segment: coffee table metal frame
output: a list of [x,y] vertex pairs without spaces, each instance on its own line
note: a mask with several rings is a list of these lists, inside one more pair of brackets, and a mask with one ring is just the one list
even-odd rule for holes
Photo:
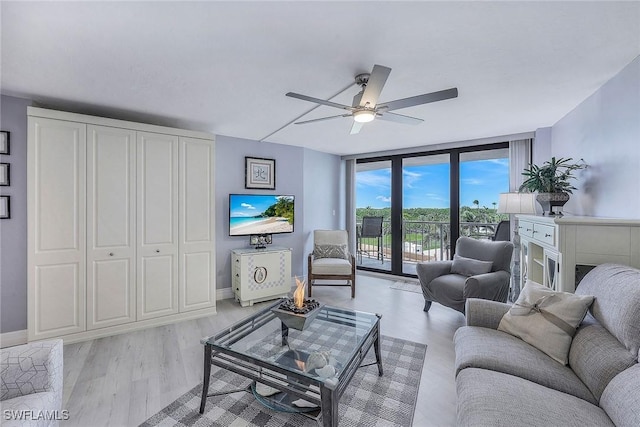
[[[383,370],[380,349],[380,332],[379,327],[380,315],[327,306],[323,306],[314,321],[324,321],[362,329],[364,333],[339,373],[337,382],[326,382],[314,375],[295,369],[291,369],[231,348],[234,344],[277,318],[270,310],[280,304],[280,300],[275,303],[214,335],[200,340],[204,347],[204,375],[200,409],[200,414],[204,413],[207,397],[247,390],[247,389],[228,391],[220,393],[208,394],[211,370],[211,365],[215,365],[317,405],[320,409],[323,426],[338,426],[338,402],[372,345],[375,352],[376,362],[368,365],[377,364],[379,377],[383,375]],[[282,345],[287,346],[289,328],[282,324]]]

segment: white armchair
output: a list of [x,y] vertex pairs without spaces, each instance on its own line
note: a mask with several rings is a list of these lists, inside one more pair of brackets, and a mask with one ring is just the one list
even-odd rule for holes
[[[62,411],[63,385],[63,340],[41,341],[0,349],[1,404],[3,412],[2,417],[2,426],[57,426],[59,419],[63,417]],[[43,418],[28,420],[6,419],[8,410],[10,414],[30,411],[33,416],[43,413]]]
[[316,280],[346,281],[346,284],[330,284],[333,286],[351,286],[351,297],[355,298],[355,256],[348,251],[348,233],[344,230],[314,230],[314,250],[308,257],[308,296],[312,297],[312,286],[319,286],[323,284],[315,284]]

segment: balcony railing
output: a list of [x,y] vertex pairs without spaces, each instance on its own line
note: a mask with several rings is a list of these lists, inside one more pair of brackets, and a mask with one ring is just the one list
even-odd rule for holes
[[[450,223],[437,221],[415,221],[404,220],[403,225],[403,262],[424,262],[450,259],[451,244],[450,239]],[[378,238],[358,238],[357,247],[359,259],[358,263],[361,264],[362,257],[387,260],[391,258],[391,232],[390,221],[383,221],[381,245],[382,258],[378,252]],[[494,235],[498,223],[460,222],[460,235],[480,239],[488,239]],[[359,221],[356,226],[362,226]]]

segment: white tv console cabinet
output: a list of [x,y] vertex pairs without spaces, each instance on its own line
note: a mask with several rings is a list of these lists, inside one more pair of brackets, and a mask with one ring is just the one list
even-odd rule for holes
[[237,249],[232,251],[232,286],[235,294],[235,298],[243,307],[251,306],[255,303],[287,296],[292,287],[291,264],[291,249],[280,247],[271,247],[264,249]]
[[561,217],[518,215],[518,231],[521,239],[520,264],[520,283],[524,285],[527,279],[540,283],[552,289],[565,292],[574,292],[580,278],[594,266],[605,263],[616,263],[640,268],[640,220],[606,218],[565,216]]

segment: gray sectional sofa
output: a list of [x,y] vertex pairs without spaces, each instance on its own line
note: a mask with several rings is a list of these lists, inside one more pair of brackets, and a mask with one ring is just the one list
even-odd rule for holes
[[477,299],[468,299],[466,309],[467,325],[459,329],[454,336],[456,354],[457,424],[463,426],[640,426],[640,279],[640,270],[620,265],[605,264],[595,268],[585,276],[576,290],[576,294],[593,295],[595,299],[573,339],[569,352],[569,364],[565,366],[518,338],[497,330],[501,318],[510,308],[509,304]]

